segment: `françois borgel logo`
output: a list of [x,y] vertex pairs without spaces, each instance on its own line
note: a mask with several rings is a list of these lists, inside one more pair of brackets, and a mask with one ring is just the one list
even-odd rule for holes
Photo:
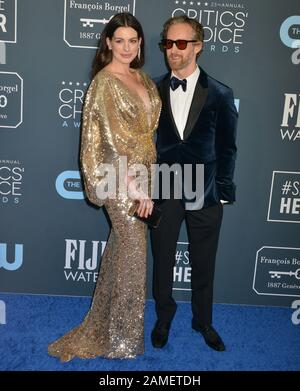
[[257,251],[256,260],[253,283],[253,290],[259,295],[290,296],[300,296],[300,248],[277,247],[265,246]]
[[201,23],[204,27],[205,40],[204,50],[211,52],[222,53],[239,53],[244,42],[244,37],[246,29],[246,25],[248,18],[248,12],[245,5],[240,3],[203,1],[174,0],[174,5],[172,6],[171,15],[174,16],[184,14],[193,19],[195,19]]
[[283,114],[282,121],[280,131],[282,140],[291,141],[295,141],[300,140],[300,94],[294,93],[286,93],[284,100]]
[[24,167],[19,160],[14,160],[0,159],[0,204],[11,205],[17,205],[21,203],[22,193],[22,188],[24,172],[25,171]]
[[69,128],[80,128],[81,124],[81,118],[83,102],[86,89],[87,89],[88,83],[84,82],[83,83],[79,82],[69,81],[62,81],[61,84],[58,95],[59,97],[59,106],[58,111],[59,117],[62,122],[62,127]]
[[65,258],[64,273],[66,281],[77,282],[94,283],[97,281],[99,264],[101,257],[103,254],[106,245],[106,241],[93,241],[88,244],[86,240],[66,239],[65,242]]
[[11,72],[0,72],[1,77],[0,82],[0,128],[16,128],[22,123],[23,119],[23,80],[17,73]]
[[120,0],[102,1],[91,0],[87,1],[65,0],[64,15],[64,40],[68,46],[82,48],[97,48],[101,33],[104,27],[115,14],[122,12],[129,12],[135,16],[135,0],[126,0],[126,2]]
[[267,220],[273,222],[300,223],[300,172],[296,172],[274,171],[272,180],[269,203],[268,214]]
[[17,39],[17,0],[0,0],[0,42],[12,43],[16,43]]

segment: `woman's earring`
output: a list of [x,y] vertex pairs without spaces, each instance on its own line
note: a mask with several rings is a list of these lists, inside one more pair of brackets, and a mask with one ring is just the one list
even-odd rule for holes
[[139,45],[138,54],[138,58],[140,62],[141,51],[141,48]]

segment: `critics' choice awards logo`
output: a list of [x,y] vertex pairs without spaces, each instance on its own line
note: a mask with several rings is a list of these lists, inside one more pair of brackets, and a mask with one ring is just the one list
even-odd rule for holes
[[61,86],[58,93],[59,100],[59,104],[58,111],[59,117],[62,123],[62,127],[68,128],[69,127],[76,128],[80,128],[81,124],[81,119],[82,109],[84,98],[88,83],[82,82],[84,83],[68,81],[70,82],[62,81]]
[[65,239],[65,257],[64,274],[66,281],[77,282],[94,283],[97,281],[98,273],[98,267],[106,245],[106,241],[94,241],[88,242],[85,240]]
[[244,36],[246,28],[246,24],[248,19],[248,12],[245,8],[245,5],[240,3],[233,3],[188,1],[175,0],[171,14],[173,16],[184,14],[193,19],[195,19],[203,25],[205,37],[204,42],[205,42],[204,49],[211,52],[226,53],[239,53],[240,49],[244,42]]
[[256,260],[253,283],[253,290],[259,295],[288,296],[300,296],[300,248],[279,247],[265,246],[257,251]]
[[284,96],[284,103],[282,121],[280,131],[282,140],[291,141],[295,141],[300,140],[300,94],[292,93],[285,93]]
[[288,17],[284,20],[280,27],[280,38],[283,44],[288,47],[294,49],[293,54],[292,52],[291,59],[292,63],[296,65],[300,64],[300,15],[296,15]]
[[17,73],[9,72],[0,72],[0,128],[16,128],[22,123],[23,119],[23,80]]
[[84,200],[84,194],[82,188],[82,184],[79,171],[73,171],[65,171],[59,174],[56,179],[55,186],[57,193],[63,198],[67,199],[80,200]]
[[2,268],[3,269],[9,271],[14,271],[18,269],[22,266],[23,262],[23,244],[16,244],[14,245],[14,249],[13,251],[13,246],[9,245],[9,246],[5,243],[0,243],[0,272]]
[[119,0],[105,1],[85,1],[65,0],[64,9],[64,40],[68,46],[82,48],[97,48],[101,33],[104,27],[115,14],[122,12],[129,12],[135,16],[135,0],[129,0],[123,1]]
[[276,222],[300,223],[300,172],[273,171],[273,174],[270,195],[268,213],[267,221]]
[[12,204],[16,205],[20,204],[22,195],[22,185],[25,168],[18,160],[10,160],[0,159],[0,203],[5,204]]
[[17,0],[0,0],[0,42],[12,43],[16,43],[17,39]]
[[189,261],[189,257],[188,242],[177,242],[177,246],[175,256],[175,264],[173,270],[173,291],[191,291],[190,285],[191,281],[191,269]]

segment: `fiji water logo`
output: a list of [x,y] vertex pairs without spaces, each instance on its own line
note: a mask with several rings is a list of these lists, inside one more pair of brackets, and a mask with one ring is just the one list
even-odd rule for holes
[[5,243],[0,243],[0,269],[4,269],[10,271],[14,271],[18,269],[22,266],[23,262],[23,244],[15,244],[14,254],[14,258],[12,261],[11,257],[8,261],[7,256],[7,244]]

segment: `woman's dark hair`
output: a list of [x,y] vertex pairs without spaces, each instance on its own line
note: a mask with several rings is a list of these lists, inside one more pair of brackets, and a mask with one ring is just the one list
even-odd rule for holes
[[144,64],[144,35],[141,24],[139,22],[132,14],[128,13],[119,13],[114,16],[105,27],[101,35],[98,49],[95,57],[93,62],[93,66],[92,75],[93,77],[102,69],[112,61],[112,53],[109,49],[107,45],[106,38],[112,39],[115,31],[120,27],[130,27],[134,29],[137,33],[139,38],[141,38],[140,53],[140,58],[136,57],[131,63],[130,66],[133,68],[141,68]]

